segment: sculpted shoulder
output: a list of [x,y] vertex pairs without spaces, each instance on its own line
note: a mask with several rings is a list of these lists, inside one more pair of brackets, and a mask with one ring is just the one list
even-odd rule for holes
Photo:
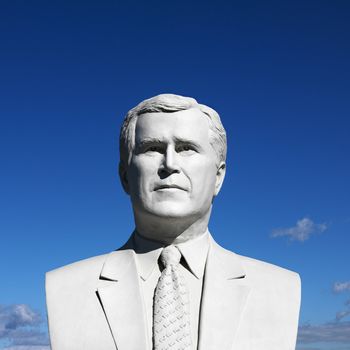
[[54,350],[65,350],[72,349],[72,343],[75,350],[100,349],[98,348],[111,350],[115,348],[103,311],[96,293],[99,283],[100,273],[109,254],[104,254],[72,263],[46,273],[46,300],[48,315],[48,322],[50,333],[51,348]]
[[295,272],[270,263],[262,261],[248,257],[238,255],[243,265],[246,272],[246,276],[248,281],[254,285],[259,286],[264,286],[268,287],[274,286],[279,289],[287,288],[290,289],[290,288],[300,290],[300,278],[299,274]]
[[98,279],[102,269],[103,265],[107,258],[109,254],[101,255],[82,260],[66,265],[50,271],[46,273],[46,289],[50,291],[51,287],[57,291],[61,288],[67,289],[68,288],[73,288],[82,284],[86,286],[90,283],[94,283],[94,286],[90,286],[95,288],[95,284]]
[[212,244],[214,251],[219,257],[222,267],[231,265],[230,269],[237,272],[234,274],[238,277],[239,275],[244,276],[244,280],[251,285],[256,287],[261,286],[274,286],[278,284],[282,287],[289,287],[300,288],[300,278],[298,273],[270,263],[252,258],[241,255],[226,249],[217,244],[213,239]]
[[250,287],[251,289],[250,298],[256,301],[262,307],[267,307],[276,308],[276,305],[282,305],[288,309],[293,310],[299,310],[301,294],[301,283],[299,275],[295,272],[263,261],[240,255],[225,249],[214,243],[213,245],[220,259],[220,267],[230,270],[230,274],[226,277],[233,276],[239,279],[240,283]]
[[235,280],[238,285],[244,286],[249,289],[249,293],[243,314],[241,320],[239,336],[237,338],[237,348],[244,350],[257,349],[267,349],[271,350],[288,349],[294,349],[297,335],[298,318],[299,314],[301,295],[300,277],[297,273],[275,265],[262,261],[228,252],[226,251],[224,256],[231,255],[231,260],[234,264],[238,262],[245,275]]

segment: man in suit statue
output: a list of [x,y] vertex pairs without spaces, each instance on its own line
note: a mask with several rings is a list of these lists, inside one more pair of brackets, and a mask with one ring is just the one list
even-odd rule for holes
[[120,163],[119,170],[122,186],[131,199],[135,222],[135,230],[126,244],[121,248],[108,254],[80,261],[49,272],[46,277],[46,288],[49,328],[52,350],[291,350],[295,349],[300,301],[300,280],[298,274],[270,264],[235,254],[222,248],[214,241],[207,228],[214,198],[219,192],[225,176],[226,135],[218,114],[213,109],[197,103],[194,99],[170,94],[163,94],[144,101],[127,113],[120,135]]

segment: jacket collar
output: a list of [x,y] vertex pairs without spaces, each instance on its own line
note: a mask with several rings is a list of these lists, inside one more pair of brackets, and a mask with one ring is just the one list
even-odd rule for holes
[[[147,280],[158,263],[158,260],[164,246],[163,244],[155,241],[149,240],[136,233],[134,233],[127,246],[135,251],[138,271],[142,280]],[[200,236],[187,242],[176,244],[186,262],[189,269],[196,278],[200,280],[203,276],[209,247],[209,233],[207,231]]]
[[240,261],[239,256],[221,247],[211,238],[211,242],[205,272],[205,276],[202,296],[198,348],[200,350],[225,349],[233,349],[235,339],[250,291],[250,287],[245,282],[246,273]]
[[103,266],[100,276],[100,285],[97,290],[100,302],[102,306],[115,343],[118,350],[137,350],[141,349],[150,350],[151,348],[150,340],[146,332],[146,321],[143,297],[140,292],[140,279],[137,273],[134,250],[126,249],[124,250],[116,251],[109,254]]
[[[245,283],[246,274],[238,256],[219,246],[208,233],[208,254],[206,260],[203,286],[199,332],[198,350],[227,349],[232,348],[242,314],[251,289]],[[147,331],[143,297],[140,291],[140,275],[137,264],[136,254],[129,241],[121,250],[110,253],[103,266],[100,276],[101,284],[98,289],[98,293],[105,315],[118,350],[136,350],[143,349],[150,350],[152,346],[148,338]],[[185,258],[190,260],[188,252],[192,247],[179,247]],[[199,273],[199,268],[189,262],[194,274]],[[160,254],[161,248],[157,247],[160,251],[154,255]]]

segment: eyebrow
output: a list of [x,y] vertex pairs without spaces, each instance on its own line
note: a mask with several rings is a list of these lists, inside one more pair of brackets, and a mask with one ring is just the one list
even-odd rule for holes
[[163,141],[157,138],[146,138],[142,140],[141,140],[135,144],[134,151],[137,153],[141,152],[144,149],[150,146],[155,145],[163,145],[164,143]]
[[155,144],[160,144],[164,143],[163,141],[157,138],[146,138],[142,140],[138,143],[137,147],[143,147],[144,145]]
[[203,149],[202,148],[196,141],[192,140],[185,139],[183,138],[175,137],[175,141],[176,143],[185,144],[189,144],[194,146],[199,149]]
[[[166,143],[162,140],[158,138],[145,138],[139,142],[137,147],[142,147],[146,145],[155,144],[162,144]],[[190,144],[198,148],[202,148],[198,143],[192,140],[190,140],[178,137],[175,137],[174,139],[176,144],[180,143],[181,144]]]

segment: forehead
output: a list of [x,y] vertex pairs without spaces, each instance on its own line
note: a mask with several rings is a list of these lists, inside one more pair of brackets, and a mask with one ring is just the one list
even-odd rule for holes
[[170,113],[156,112],[158,113],[146,113],[139,116],[135,128],[135,142],[136,144],[149,138],[156,139],[166,142],[167,140],[178,139],[184,139],[190,141],[198,142],[203,144],[208,143],[209,145],[209,122],[207,117],[198,109],[192,108],[192,109]]

